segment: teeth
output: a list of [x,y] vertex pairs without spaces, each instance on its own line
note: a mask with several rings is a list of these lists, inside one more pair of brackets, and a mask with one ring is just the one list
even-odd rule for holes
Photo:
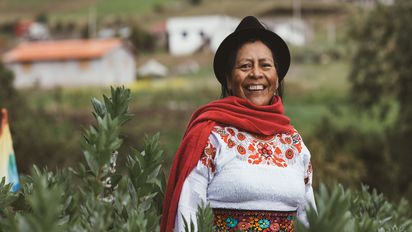
[[249,90],[263,90],[264,88],[264,86],[262,85],[251,85],[246,88]]

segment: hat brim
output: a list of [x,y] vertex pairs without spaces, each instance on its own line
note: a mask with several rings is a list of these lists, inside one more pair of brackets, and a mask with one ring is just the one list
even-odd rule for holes
[[289,50],[287,45],[285,41],[275,33],[269,30],[263,29],[253,28],[255,29],[247,29],[233,32],[224,39],[218,48],[215,54],[213,66],[215,75],[218,80],[222,85],[226,85],[225,69],[228,64],[228,59],[231,52],[239,47],[239,45],[252,38],[255,38],[263,41],[270,46],[270,48],[277,64],[277,71],[279,79],[283,80],[289,68],[291,59]]

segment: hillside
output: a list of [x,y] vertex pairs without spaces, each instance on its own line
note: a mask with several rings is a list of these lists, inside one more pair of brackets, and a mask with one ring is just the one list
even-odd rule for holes
[[[188,0],[119,0],[115,1],[105,0],[73,0],[69,1],[47,0],[2,0],[0,3],[0,22],[8,21],[17,19],[34,17],[40,14],[46,14],[51,21],[58,20],[63,20],[86,21],[91,7],[95,7],[98,18],[102,19],[109,18],[128,18],[143,19],[147,22],[160,20],[171,16],[213,14],[226,14],[234,16],[254,15],[263,16],[291,16],[293,13],[293,0],[287,0],[278,1],[268,0],[203,0],[201,4],[197,5],[191,5]],[[345,12],[346,5],[338,3],[332,3],[329,1],[316,0],[318,1],[302,1],[302,15],[305,16],[339,14]]]

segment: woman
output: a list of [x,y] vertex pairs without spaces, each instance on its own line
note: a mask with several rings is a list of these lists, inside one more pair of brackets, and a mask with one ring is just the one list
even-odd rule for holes
[[213,209],[216,231],[293,231],[293,221],[296,216],[306,224],[305,207],[309,204],[315,207],[312,186],[312,171],[310,161],[310,154],[297,131],[290,125],[290,121],[284,114],[281,98],[283,80],[289,68],[290,56],[287,45],[279,36],[263,27],[255,17],[249,16],[244,18],[234,32],[224,39],[216,52],[214,62],[214,72],[222,87],[222,99],[210,103],[197,110],[192,117],[176,156],[170,174],[163,207],[161,231],[184,231],[183,217],[188,221],[196,222],[196,212],[199,204],[203,202],[209,204]]

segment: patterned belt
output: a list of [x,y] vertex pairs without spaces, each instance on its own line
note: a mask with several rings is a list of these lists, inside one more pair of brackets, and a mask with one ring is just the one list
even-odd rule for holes
[[296,211],[273,211],[251,210],[222,209],[221,209],[213,209],[214,217],[215,232],[249,231],[276,232],[294,232],[294,226],[293,224],[296,217]]

